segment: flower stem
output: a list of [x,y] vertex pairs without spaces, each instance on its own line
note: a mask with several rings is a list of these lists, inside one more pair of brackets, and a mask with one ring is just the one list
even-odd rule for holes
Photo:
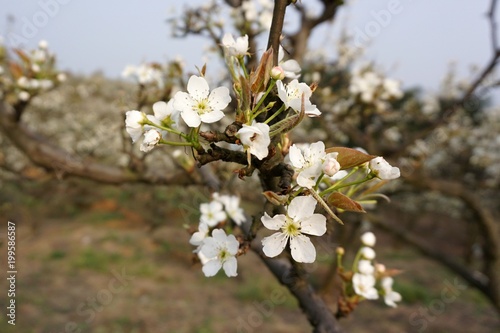
[[267,124],[276,117],[284,110],[286,109],[285,104],[283,104],[278,111],[275,112],[272,116],[265,120],[267,121],[263,122]]

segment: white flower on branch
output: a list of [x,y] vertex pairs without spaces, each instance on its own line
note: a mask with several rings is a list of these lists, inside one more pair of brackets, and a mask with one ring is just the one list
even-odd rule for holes
[[301,187],[312,188],[316,183],[317,179],[322,172],[333,175],[340,169],[340,166],[336,160],[338,153],[332,153],[326,154],[325,149],[325,144],[321,141],[300,148],[295,144],[290,147],[289,154],[290,163],[298,173],[297,182]]
[[204,203],[200,205],[200,210],[202,214],[200,218],[201,223],[206,223],[208,226],[213,227],[227,218],[226,213],[224,212],[222,203],[214,200],[209,203]]
[[144,133],[144,138],[143,142],[140,147],[140,150],[144,152],[148,152],[152,150],[159,142],[161,138],[161,133],[158,131],[154,129],[150,129]]
[[284,56],[285,56],[283,47],[280,46],[279,49],[278,61],[279,65],[283,70],[286,77],[290,79],[296,79],[300,78],[301,72],[301,68],[299,64],[296,60],[292,59],[287,60],[283,62]]
[[245,220],[245,218],[243,210],[240,206],[240,198],[236,196],[226,195],[219,195],[218,193],[214,193],[213,196],[214,200],[221,202],[224,206],[224,209],[227,214],[237,225],[241,225]]
[[243,124],[242,128],[237,132],[237,136],[240,140],[244,147],[246,151],[255,156],[260,160],[268,156],[268,147],[271,141],[270,139],[269,132],[270,129],[268,125],[263,123],[258,123],[254,120],[251,125]]
[[187,92],[177,92],[174,98],[173,106],[177,110],[181,112],[181,116],[189,127],[197,127],[202,123],[213,123],[218,121],[224,117],[223,109],[227,107],[231,99],[228,88],[224,87],[220,87],[216,88],[210,92],[208,83],[204,77],[199,77],[194,75],[189,78],[187,88]]
[[208,237],[209,231],[209,226],[205,223],[200,222],[198,227],[198,231],[194,232],[191,237],[189,241],[189,242],[192,245],[200,247],[194,251],[198,252],[205,239]]
[[310,117],[315,117],[320,115],[321,113],[317,108],[317,107],[310,102],[310,97],[312,96],[312,92],[310,88],[306,83],[300,83],[295,79],[286,85],[280,80],[277,83],[278,96],[287,108],[292,108],[297,112],[301,112],[302,108],[302,99],[304,102],[304,113]]
[[249,35],[245,35],[241,37],[237,37],[235,40],[231,33],[226,33],[222,39],[222,45],[224,49],[226,57],[227,56],[242,57],[246,55],[249,47],[248,36]]
[[383,180],[390,180],[395,179],[400,177],[400,172],[399,168],[391,166],[383,157],[376,157],[369,162],[370,169],[377,177]]
[[199,253],[209,259],[204,264],[202,270],[206,277],[214,276],[222,267],[227,277],[232,277],[237,276],[237,261],[235,256],[238,252],[239,244],[234,235],[226,235],[225,231],[221,229],[216,229],[212,231],[212,236],[205,239]]
[[363,274],[359,273],[355,273],[352,278],[353,287],[356,294],[361,296],[367,299],[375,300],[379,297],[377,289],[375,287],[376,278],[372,275]]
[[132,78],[138,82],[139,84],[144,85],[155,83],[159,88],[163,88],[164,84],[161,70],[157,68],[150,64],[142,64],[138,66],[128,65],[122,72],[122,76],[125,78]]
[[146,115],[142,112],[136,110],[126,111],[126,121],[125,119],[127,133],[131,136],[133,144],[135,143],[143,133],[143,128],[144,124],[147,120]]
[[151,120],[155,123],[159,122],[163,124],[168,127],[175,127],[178,123],[180,112],[174,109],[173,104],[173,98],[168,103],[161,101],[154,103],[152,107],[153,108],[155,121],[148,117]]
[[362,274],[371,275],[373,275],[375,271],[375,268],[371,262],[372,261],[366,260],[360,260],[358,263],[358,272]]
[[381,285],[383,289],[384,296],[384,300],[385,304],[391,307],[397,307],[396,301],[397,302],[402,301],[402,297],[400,293],[396,292],[392,289],[393,281],[394,283],[393,278],[389,277],[384,277],[381,282]]
[[271,230],[281,230],[272,235],[262,239],[263,249],[264,254],[269,257],[274,257],[280,254],[284,249],[290,239],[291,254],[294,260],[298,262],[311,263],[315,261],[316,257],[316,251],[314,246],[310,240],[305,234],[317,236],[323,235],[326,231],[326,217],[320,214],[313,214],[317,203],[313,197],[309,196],[300,196],[293,199],[287,209],[286,215],[280,214],[270,217],[266,212],[261,220],[265,227]]

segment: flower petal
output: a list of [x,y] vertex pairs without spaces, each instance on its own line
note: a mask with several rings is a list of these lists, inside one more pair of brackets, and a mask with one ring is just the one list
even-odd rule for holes
[[210,94],[208,98],[208,103],[210,107],[214,110],[222,110],[227,107],[227,106],[231,100],[230,94],[229,93],[229,89],[226,87],[218,87],[213,90]]
[[191,96],[185,92],[179,91],[174,96],[173,108],[181,112],[187,111],[191,111],[194,112],[193,109],[193,104],[194,102]]
[[315,199],[311,196],[300,196],[293,199],[287,209],[287,215],[296,221],[300,221],[307,218],[311,217],[314,213],[315,208],[317,203]]
[[168,105],[167,103],[163,101],[159,101],[159,102],[154,103],[152,107],[154,112],[154,116],[160,121],[164,119],[172,113],[172,104]]
[[210,277],[216,275],[222,266],[221,262],[219,260],[215,259],[211,260],[209,260],[204,266],[203,264],[202,270],[206,277]]
[[228,252],[233,255],[236,255],[239,249],[239,243],[235,237],[235,236],[231,234],[232,235],[227,236],[226,241],[226,247]]
[[294,260],[298,262],[307,263],[311,263],[315,261],[316,257],[316,251],[314,246],[308,237],[303,235],[299,235],[291,238],[290,243],[291,253]]
[[187,86],[187,90],[189,94],[193,99],[198,100],[204,99],[208,97],[209,93],[209,86],[205,78],[203,77],[199,77],[195,75],[192,75],[189,80]]
[[274,230],[278,230],[284,225],[286,220],[286,216],[282,214],[275,215],[275,216],[271,218],[267,213],[264,213],[264,216],[262,216],[261,220],[263,224],[267,229]]
[[223,267],[225,274],[229,277],[233,277],[237,276],[237,261],[235,257],[232,257],[228,259],[223,263]]
[[262,239],[263,251],[265,255],[272,258],[280,254],[284,249],[286,245],[288,237],[283,233],[282,232],[278,232]]
[[307,234],[317,236],[321,236],[325,234],[326,232],[326,217],[320,214],[314,214],[308,218],[302,220],[301,223],[301,232]]
[[302,152],[294,143],[290,148],[289,151],[289,157],[293,167],[299,169],[303,168],[304,164],[306,163]]
[[208,258],[212,258],[217,257],[219,251],[218,248],[218,243],[211,237],[207,237],[209,238],[206,238],[200,250],[200,252]]
[[197,127],[201,124],[201,120],[200,115],[196,112],[192,110],[189,110],[181,112],[181,116],[182,118],[189,127],[193,127],[193,128]]
[[225,115],[222,111],[218,110],[216,110],[211,112],[202,114],[199,117],[202,122],[207,123],[213,123],[218,121],[224,117]]

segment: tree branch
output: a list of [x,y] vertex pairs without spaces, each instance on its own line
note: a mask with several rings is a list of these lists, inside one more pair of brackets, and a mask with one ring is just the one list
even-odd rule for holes
[[185,185],[202,184],[201,180],[195,178],[183,170],[174,173],[156,172],[148,171],[136,173],[131,170],[106,165],[96,162],[95,160],[83,158],[73,155],[50,143],[48,139],[42,135],[31,130],[22,123],[16,120],[16,114],[14,110],[4,102],[0,101],[0,128],[7,138],[31,160],[36,165],[63,175],[75,176],[90,179],[99,182],[110,184],[137,183],[148,183],[162,185]]
[[461,183],[457,182],[433,180],[429,180],[422,176],[416,175],[405,179],[410,184],[416,187],[424,190],[437,191],[449,197],[458,198],[462,200],[471,210],[475,216],[485,243],[483,248],[484,252],[485,268],[483,274],[478,274],[470,270],[464,265],[431,246],[422,239],[413,235],[407,230],[398,226],[385,222],[379,217],[370,214],[367,216],[373,224],[391,234],[410,245],[426,256],[441,263],[443,265],[459,275],[472,286],[482,292],[491,302],[500,313],[500,229],[491,212],[482,205],[481,199]]

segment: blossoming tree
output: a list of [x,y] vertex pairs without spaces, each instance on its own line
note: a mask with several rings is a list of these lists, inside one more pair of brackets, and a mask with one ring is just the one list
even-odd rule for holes
[[[340,79],[347,76],[348,66],[331,66],[325,61],[305,61],[307,39],[315,27],[334,18],[342,2],[322,0],[323,10],[317,17],[309,17],[304,4],[278,0],[255,6],[253,1],[226,1],[231,8],[238,36],[226,31],[228,27],[213,20],[221,5],[214,2],[207,7],[186,10],[183,19],[174,26],[177,35],[205,34],[212,39],[224,62],[226,74],[217,85],[208,65],[203,66],[184,83],[182,70],[176,61],[164,67],[154,64],[126,67],[124,75],[135,79],[139,87],[137,105],[134,110],[125,110],[124,128],[132,143],[140,142],[139,150],[147,154],[169,147],[180,148],[172,155],[180,168],[160,171],[150,169],[131,147],[127,147],[128,161],[126,168],[70,155],[24,125],[21,120],[32,98],[65,80],[58,72],[44,42],[31,54],[15,49],[18,61],[9,60],[10,66],[0,71],[1,102],[0,111],[2,132],[36,164],[51,170],[107,183],[145,183],[165,185],[195,185],[208,187],[212,192],[211,201],[200,205],[200,218],[189,239],[205,276],[212,277],[222,270],[227,277],[238,276],[238,258],[250,252],[255,252],[273,274],[295,297],[316,332],[340,332],[339,318],[346,316],[362,301],[381,298],[391,308],[403,299],[392,287],[396,270],[388,269],[375,258],[376,237],[371,231],[360,233],[362,246],[356,250],[353,262],[346,262],[345,249],[328,243],[329,255],[335,258],[328,281],[335,281],[339,291],[335,306],[327,305],[312,284],[307,273],[307,264],[316,262],[319,241],[349,223],[341,213],[348,211],[363,214],[386,196],[379,192],[386,183],[400,177],[400,169],[389,164],[383,156],[395,161],[418,140],[417,134],[430,122],[436,129],[446,122],[410,115],[402,122],[396,106],[407,100],[409,108],[415,105],[415,99],[403,93],[397,81],[382,77],[369,66],[358,69],[342,84]],[[263,192],[261,213],[250,217],[240,207],[241,196],[222,184],[213,165],[228,167],[243,181],[251,182],[257,178]],[[292,4],[302,18],[299,32],[282,40],[286,8]],[[448,260],[447,265],[487,292],[495,291],[492,301],[500,304],[497,282],[486,284]],[[499,250],[488,237],[492,266],[488,272],[492,281],[498,281]],[[390,227],[374,215],[370,222],[419,244],[399,229]],[[267,46],[263,52],[257,47],[259,36],[268,32]],[[487,216],[482,216],[482,223],[491,229],[491,238],[499,234]],[[402,160],[418,170],[418,158]],[[3,47],[0,59],[4,64],[9,56]],[[324,133],[323,140],[315,138],[319,128]],[[289,60],[281,45],[288,43]],[[311,80],[318,71],[323,73],[318,79]],[[304,82],[303,74],[309,75],[309,83]],[[414,180],[416,171],[407,179]]]

